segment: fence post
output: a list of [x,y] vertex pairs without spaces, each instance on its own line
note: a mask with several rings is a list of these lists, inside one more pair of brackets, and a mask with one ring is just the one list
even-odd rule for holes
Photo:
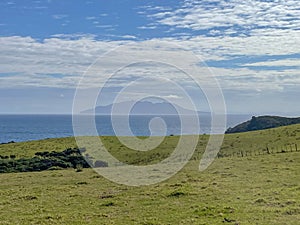
[[271,154],[270,153],[268,145],[266,148],[267,152],[267,154]]

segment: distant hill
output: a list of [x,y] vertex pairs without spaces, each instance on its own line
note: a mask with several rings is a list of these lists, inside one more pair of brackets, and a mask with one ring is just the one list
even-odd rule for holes
[[[165,102],[155,103],[148,101],[138,101],[140,102],[136,102],[131,111],[131,114],[136,115],[176,115],[179,113],[177,113],[175,108],[171,103]],[[111,105],[102,106],[98,106],[94,109],[91,109],[81,112],[85,114],[90,114],[94,112],[95,109],[95,114],[100,115],[111,115],[113,104],[109,104]],[[196,113],[194,111],[177,106],[184,115],[190,115],[194,113]],[[129,102],[114,103],[117,104],[119,108],[125,108],[133,102]],[[125,112],[120,112],[117,114],[124,114],[125,116]],[[199,114],[199,113],[203,113],[205,112],[201,112],[195,111]]]
[[275,116],[261,116],[257,117],[253,116],[251,120],[247,121],[227,130],[225,133],[235,133],[251,131],[273,128],[295,124],[300,124],[300,117],[296,118],[291,118]]

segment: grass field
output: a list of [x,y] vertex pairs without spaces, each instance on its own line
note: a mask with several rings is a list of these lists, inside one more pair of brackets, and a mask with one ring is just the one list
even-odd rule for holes
[[[138,187],[130,187],[113,183],[103,178],[91,169],[85,169],[81,172],[76,172],[72,169],[64,170],[24,173],[12,173],[0,174],[0,224],[129,224],[256,224],[300,224],[300,149],[296,152],[295,145],[300,146],[300,125],[294,125],[269,130],[226,135],[221,151],[222,155],[232,157],[217,158],[209,168],[203,172],[198,172],[199,160],[204,150],[208,135],[200,136],[198,145],[192,160],[186,165],[184,169],[168,180],[154,185]],[[168,156],[178,141],[178,137],[167,137],[159,148],[146,152],[136,152],[128,150],[112,137],[103,137],[102,140],[114,155],[123,161],[134,164],[144,164],[153,163]],[[67,148],[76,146],[75,140],[71,138],[64,138],[3,145],[0,145],[0,155],[8,155],[13,154],[19,157],[30,157],[39,151],[61,151]],[[245,157],[238,156],[241,151],[252,153]],[[287,152],[283,153],[275,153],[283,150]],[[272,154],[267,154],[267,147]]]

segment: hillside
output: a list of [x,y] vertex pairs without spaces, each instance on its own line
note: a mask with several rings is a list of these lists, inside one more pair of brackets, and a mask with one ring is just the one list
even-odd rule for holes
[[[101,176],[91,169],[85,169],[81,172],[77,172],[73,169],[23,173],[6,173],[0,174],[0,224],[70,224],[74,225],[87,224],[95,225],[100,224],[146,224],[150,225],[169,224],[241,224],[245,225],[260,224],[299,224],[300,218],[300,181],[299,177],[300,165],[300,152],[295,149],[296,145],[300,146],[300,125],[292,125],[267,130],[225,135],[225,140],[220,153],[231,156],[217,158],[206,171],[198,172],[199,159],[207,141],[208,135],[201,136],[193,159],[178,173],[173,177],[161,183],[153,185],[137,187],[130,187],[113,183]],[[171,152],[178,141],[178,137],[168,137],[155,151],[134,153],[123,148],[114,136],[101,138],[111,150],[112,154],[121,159],[136,164],[143,164],[147,160],[153,163]],[[0,145],[0,154],[5,155],[14,154],[18,157],[29,157],[40,151],[62,150],[75,146],[74,138],[67,138]],[[247,154],[242,157],[236,154],[241,151],[250,152],[255,154]],[[265,152],[266,148],[270,150],[271,154]]]
[[[265,151],[267,146],[271,149],[283,148],[284,147],[291,144],[298,144],[300,147],[300,124],[292,125],[265,130],[249,132],[226,134],[224,140],[220,153],[225,155],[239,152],[243,150],[248,152],[257,151]],[[105,136],[100,138],[101,140],[113,155],[122,161],[133,164],[147,164],[156,162],[166,157],[174,150],[179,138],[178,136],[167,136],[161,144],[157,148],[150,151],[134,151],[121,144],[116,137]],[[77,148],[76,142],[74,137],[69,137],[67,138],[61,138],[47,139],[36,141],[22,142],[6,144],[0,144],[0,155],[5,156],[15,155],[17,159],[20,158],[33,158],[37,152],[53,152],[51,151],[59,152],[69,148]],[[203,153],[209,137],[209,135],[200,135],[198,144],[193,157],[195,159],[199,159]]]
[[300,123],[300,117],[296,118],[291,118],[275,116],[261,116],[257,117],[253,116],[250,120],[240,124],[232,128],[227,128],[229,129],[225,132],[228,133],[237,133],[250,131],[261,130],[283,126],[286,126]]

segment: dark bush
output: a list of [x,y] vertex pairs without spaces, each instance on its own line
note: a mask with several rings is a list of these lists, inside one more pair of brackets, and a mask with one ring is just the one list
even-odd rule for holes
[[[6,156],[0,156],[0,173],[15,172],[19,172],[40,171],[47,170],[55,168],[73,168],[75,169],[79,167],[82,168],[88,168],[93,164],[92,157],[88,156],[84,157],[81,155],[81,151],[77,148],[72,149],[70,148],[61,152],[57,152],[53,151],[51,152],[44,151],[46,152],[37,152],[33,158],[22,158],[16,159],[16,155],[11,155],[10,157]],[[101,161],[96,161],[97,167],[105,167],[109,165],[105,162]]]

